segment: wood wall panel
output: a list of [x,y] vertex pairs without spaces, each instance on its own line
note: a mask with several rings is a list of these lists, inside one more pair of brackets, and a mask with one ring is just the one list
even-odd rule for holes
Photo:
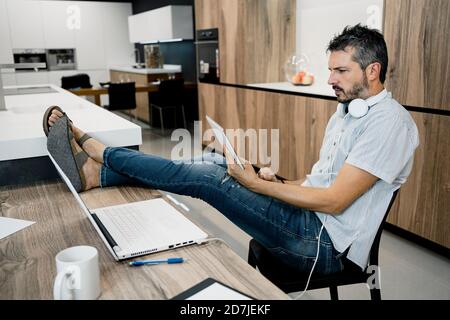
[[[336,102],[328,100],[260,91],[255,90],[204,84],[199,84],[200,119],[204,121],[205,114],[212,116],[225,128],[242,128],[269,129],[278,128],[280,133],[280,166],[279,175],[292,180],[302,179],[309,173],[313,165],[317,161],[327,122],[336,109]],[[450,165],[450,149],[448,145],[450,134],[450,116],[411,112],[420,133],[420,145],[416,151],[413,170],[408,180],[403,186],[391,212],[388,221],[396,226],[449,248],[450,244]]]
[[403,186],[389,217],[388,222],[449,248],[450,244],[450,151],[448,144],[450,133],[450,117],[416,112],[411,112],[419,130],[420,138],[420,145],[416,151],[413,170],[407,181]]
[[[205,114],[209,115],[225,128],[240,129],[246,130],[250,128],[259,129],[279,129],[279,154],[280,166],[278,174],[288,179],[295,180],[304,178],[318,158],[327,122],[336,109],[336,102],[332,101],[253,90],[205,84],[199,84],[199,99],[200,119],[205,123]],[[204,130],[208,127],[204,125]]]
[[405,105],[450,110],[450,51],[450,1],[446,0],[390,0],[385,2],[385,11],[384,32],[389,54],[389,65],[386,85],[388,89],[399,102]]
[[284,81],[283,66],[288,57],[295,52],[296,16],[296,0],[228,0],[224,1],[196,0],[196,29],[219,27],[220,73],[221,83],[238,84],[259,83]]
[[195,0],[195,29],[202,29],[219,28],[219,17],[220,9],[219,11],[220,4],[219,4],[221,0]]

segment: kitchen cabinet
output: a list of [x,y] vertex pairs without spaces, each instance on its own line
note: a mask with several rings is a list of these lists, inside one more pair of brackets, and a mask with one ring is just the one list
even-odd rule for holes
[[41,10],[39,1],[8,0],[7,1],[7,8],[11,39],[11,48],[44,48],[45,46]]
[[6,0],[0,0],[0,58],[0,64],[13,63],[12,46],[11,48],[10,31],[7,15],[7,5]]
[[48,72],[42,71],[38,72],[34,72],[30,71],[31,72],[16,72],[16,79],[17,85],[26,85],[43,84],[47,84],[49,81]]
[[15,73],[1,73],[2,80],[3,86],[10,86],[17,85]]
[[75,39],[78,70],[83,70],[106,69],[106,58],[102,24],[103,7],[101,3],[91,2],[76,1],[73,3],[79,7],[81,19],[80,24],[80,28],[75,30]]
[[71,12],[70,7],[77,6],[68,1],[40,1],[42,14],[45,48],[75,48],[75,30],[71,27],[74,26],[70,22],[72,18],[76,18],[76,12]]
[[236,84],[260,83],[284,81],[283,65],[291,54],[295,51],[296,17],[296,0],[281,0],[277,1],[267,0],[232,0],[222,1],[196,0],[196,29],[211,28],[219,28],[220,78],[221,83]]
[[450,0],[396,0],[394,1],[385,1],[384,33],[389,53],[389,66],[385,85],[391,89],[393,94],[401,104],[450,111],[450,71]]
[[129,38],[131,43],[147,43],[156,41],[160,41],[176,39],[180,39],[189,40],[193,39],[193,25],[192,6],[167,6],[137,14],[129,17]]
[[130,65],[134,64],[134,45],[128,41],[128,18],[132,13],[132,8],[131,3],[113,3],[115,4],[107,3],[108,4],[102,3],[103,10],[102,11],[102,24],[105,55],[105,63],[107,68],[117,65]]
[[448,142],[450,135],[450,116],[417,112],[411,112],[419,131],[420,144],[415,153],[413,169],[407,181],[402,187],[397,200],[391,210],[388,221],[396,226],[439,244],[450,249],[450,234],[449,230],[450,222],[450,169],[449,165],[450,149]]
[[196,29],[205,29],[218,28],[220,23],[220,0],[195,0],[195,15]]

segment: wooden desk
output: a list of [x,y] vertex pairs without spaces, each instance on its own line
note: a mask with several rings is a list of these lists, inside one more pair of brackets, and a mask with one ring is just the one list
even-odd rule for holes
[[[130,268],[126,262],[116,262],[108,251],[91,224],[66,186],[61,182],[47,182],[18,187],[0,187],[0,216],[36,221],[33,225],[0,240],[0,299],[52,299],[53,282],[56,275],[55,256],[59,251],[71,246],[82,245],[90,245],[96,247],[99,252],[102,294],[100,299],[169,299],[208,277],[212,277],[258,299],[290,299],[287,295],[271,283],[236,254],[222,241],[214,240],[201,245],[194,245],[160,253],[156,253],[142,258],[160,259],[172,256],[179,256],[189,259],[185,263],[177,265],[158,265],[145,268]],[[82,197],[90,208],[149,199],[162,196],[158,191],[135,187],[97,189],[83,193]]]

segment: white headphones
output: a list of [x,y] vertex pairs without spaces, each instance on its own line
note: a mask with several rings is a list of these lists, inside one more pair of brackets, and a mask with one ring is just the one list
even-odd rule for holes
[[338,112],[341,117],[345,117],[345,109],[348,104],[348,111],[352,117],[356,118],[360,118],[364,116],[368,113],[370,107],[376,104],[382,100],[386,97],[388,93],[385,88],[384,90],[380,92],[380,93],[365,100],[360,98],[355,99],[351,101],[351,102],[347,104],[343,103],[339,103],[338,108]]

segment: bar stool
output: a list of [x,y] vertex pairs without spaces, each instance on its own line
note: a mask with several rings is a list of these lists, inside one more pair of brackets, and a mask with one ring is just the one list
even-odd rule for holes
[[162,80],[160,83],[158,92],[151,95],[150,104],[150,116],[152,113],[152,109],[156,108],[159,112],[161,127],[163,134],[165,133],[163,115],[163,110],[167,110],[171,109],[174,110],[174,115],[175,127],[177,122],[177,110],[180,109],[182,114],[184,128],[188,128],[187,127],[184,104],[183,105],[184,89],[184,79],[172,79],[168,80]]

